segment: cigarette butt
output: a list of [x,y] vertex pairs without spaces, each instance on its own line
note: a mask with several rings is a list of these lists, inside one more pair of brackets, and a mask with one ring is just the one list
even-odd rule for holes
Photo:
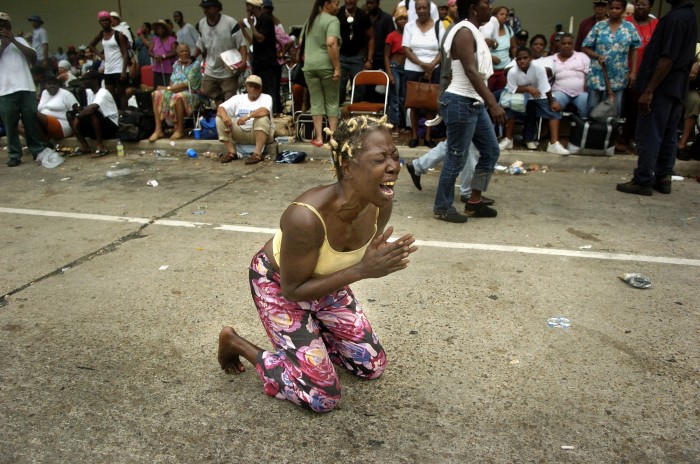
[[562,445],[561,448],[563,450],[574,450],[575,448],[575,446],[569,445]]

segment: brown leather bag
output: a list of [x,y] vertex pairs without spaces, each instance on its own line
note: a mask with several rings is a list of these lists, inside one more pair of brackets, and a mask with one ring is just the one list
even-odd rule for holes
[[408,81],[406,84],[405,108],[421,109],[429,111],[438,111],[438,104],[439,84],[433,84],[425,80],[418,81]]

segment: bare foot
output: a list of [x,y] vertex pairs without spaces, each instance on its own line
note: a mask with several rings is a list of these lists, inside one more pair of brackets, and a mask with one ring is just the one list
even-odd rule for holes
[[240,360],[240,356],[245,353],[241,342],[246,342],[236,333],[232,327],[225,327],[220,333],[219,338],[218,353],[217,358],[222,369],[228,374],[238,374],[247,370]]
[[163,132],[155,132],[149,137],[148,141],[150,142],[154,142],[163,137],[165,137],[164,136]]
[[176,132],[173,133],[170,138],[172,140],[177,140],[183,137],[185,135],[181,132],[176,131]]

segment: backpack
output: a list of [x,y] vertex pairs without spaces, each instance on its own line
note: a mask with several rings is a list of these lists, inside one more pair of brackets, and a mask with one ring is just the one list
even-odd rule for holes
[[118,129],[119,137],[122,141],[132,142],[139,141],[148,137],[155,129],[155,122],[153,114],[134,107],[129,107],[119,112],[119,125]]

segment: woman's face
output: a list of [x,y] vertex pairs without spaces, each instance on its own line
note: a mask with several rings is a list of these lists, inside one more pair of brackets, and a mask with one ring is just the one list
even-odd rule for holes
[[150,34],[151,30],[150,26],[148,24],[144,23],[141,27],[142,34]]
[[167,31],[166,27],[161,24],[157,24],[155,27],[155,34],[162,38],[166,36],[167,36]]
[[430,17],[430,8],[429,4],[427,0],[418,0],[415,4],[416,13],[418,18],[422,22],[427,21]]
[[191,60],[189,47],[184,44],[182,44],[177,47],[177,55],[180,62],[188,62]]
[[408,21],[408,20],[407,16],[403,16],[395,19],[396,26],[399,31],[403,31],[404,28]]
[[615,20],[621,19],[625,10],[626,5],[627,4],[619,1],[614,1],[609,4],[608,10],[609,18]]
[[111,28],[111,18],[107,17],[102,17],[104,18],[100,18],[98,22],[102,27],[105,30],[107,30]]
[[574,47],[573,38],[569,37],[564,37],[560,40],[558,49],[560,55],[567,58],[573,55]]
[[56,81],[49,81],[45,83],[45,87],[47,91],[51,96],[55,96],[58,92],[59,88],[59,83]]
[[358,193],[369,202],[379,207],[391,205],[394,195],[394,186],[400,170],[400,156],[389,131],[385,129],[377,129],[365,134],[362,143],[363,150],[356,156],[354,160],[346,164],[348,170],[347,173],[351,175],[349,179]]
[[339,0],[332,0],[327,2],[326,1],[325,7],[326,5],[326,10],[328,14],[335,15],[339,12]]
[[501,8],[495,15],[501,25],[505,24],[507,22],[508,18],[508,10],[504,8]]
[[532,43],[530,47],[535,58],[539,58],[545,54],[545,48],[546,48],[544,40],[540,38],[536,38]]

